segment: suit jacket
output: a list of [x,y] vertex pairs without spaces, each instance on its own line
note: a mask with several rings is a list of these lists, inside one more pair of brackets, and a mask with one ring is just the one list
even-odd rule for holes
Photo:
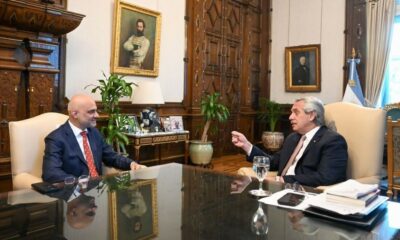
[[[73,176],[78,177],[82,175],[89,175],[89,171],[87,163],[77,141],[69,124],[68,121],[45,137],[45,151],[42,170],[42,177],[44,181],[51,182],[56,182],[63,181],[65,177],[73,175]],[[102,161],[105,165],[118,168],[124,170],[129,170],[132,160],[122,156],[115,152],[110,145],[106,143],[103,137],[96,128],[87,128],[87,134],[97,171],[101,176],[102,172]]]
[[[344,138],[339,134],[329,129],[325,126],[321,126],[308,145],[300,159],[299,159],[295,169],[295,175],[284,176],[284,181],[290,183],[297,182],[301,184],[314,187],[317,186],[334,184],[346,180],[346,173],[348,156],[347,149],[347,144]],[[280,175],[285,167],[298,142],[300,139],[301,135],[297,133],[291,133],[286,139],[281,150],[272,156],[270,169],[275,171],[278,170],[278,175]],[[268,155],[260,149],[254,146],[247,160],[252,161],[253,157],[259,155]]]

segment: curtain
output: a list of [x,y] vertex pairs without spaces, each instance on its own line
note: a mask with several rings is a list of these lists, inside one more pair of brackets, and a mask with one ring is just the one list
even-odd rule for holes
[[394,20],[396,8],[395,0],[378,0],[380,1],[367,2],[367,46],[366,75],[366,86],[365,97],[371,105],[375,106],[377,104],[385,72],[385,67],[388,61],[391,39],[391,32]]

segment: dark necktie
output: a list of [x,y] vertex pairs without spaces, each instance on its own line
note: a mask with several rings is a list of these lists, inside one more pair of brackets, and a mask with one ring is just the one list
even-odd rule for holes
[[84,152],[89,169],[89,175],[92,177],[97,177],[99,176],[96,169],[92,153],[90,149],[88,140],[87,133],[88,132],[84,131],[80,133],[82,135],[83,139],[83,146]]
[[295,159],[303,145],[304,141],[305,141],[306,137],[304,134],[300,139],[297,145],[288,161],[283,171],[282,170],[281,176],[285,176],[289,168],[289,167],[293,165]]

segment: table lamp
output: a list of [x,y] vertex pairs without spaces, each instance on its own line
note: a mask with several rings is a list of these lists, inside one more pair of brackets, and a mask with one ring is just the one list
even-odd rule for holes
[[162,93],[161,88],[158,82],[153,82],[155,81],[147,82],[143,81],[139,83],[138,84],[133,93],[132,104],[165,104],[164,99]]

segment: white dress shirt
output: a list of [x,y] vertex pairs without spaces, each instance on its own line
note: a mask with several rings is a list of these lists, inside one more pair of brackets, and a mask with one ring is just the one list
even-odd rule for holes
[[[86,161],[86,157],[84,151],[83,142],[83,138],[81,134],[82,131],[86,131],[87,133],[87,129],[83,130],[82,130],[74,125],[69,121],[68,122],[79,145],[80,148],[83,156],[85,156],[84,157]],[[90,147],[90,142],[89,144],[89,149]],[[89,139],[88,140],[89,142]]]
[[293,163],[289,168],[287,171],[286,175],[295,175],[295,169],[299,159],[301,158],[306,148],[316,133],[320,128],[320,126],[318,126],[316,127],[305,134],[306,138],[303,143],[302,147],[296,157]]

